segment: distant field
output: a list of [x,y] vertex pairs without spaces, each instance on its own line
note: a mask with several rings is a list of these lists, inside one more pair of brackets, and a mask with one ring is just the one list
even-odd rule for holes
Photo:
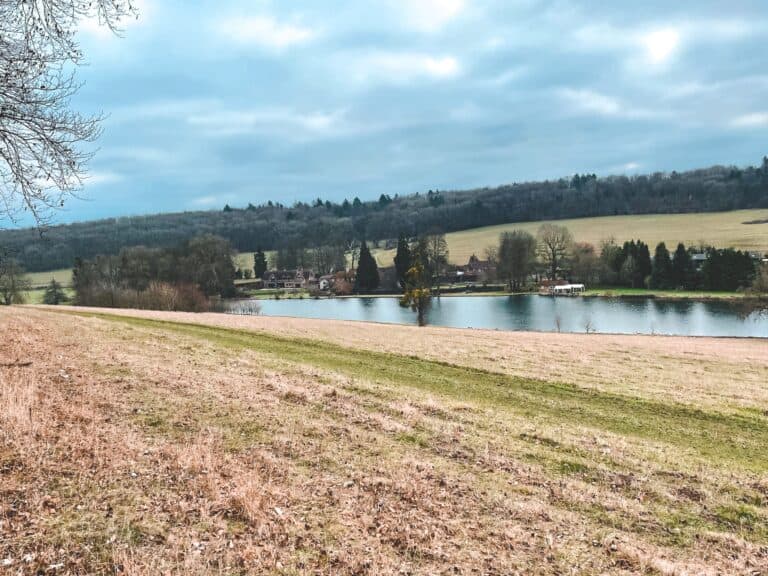
[[[24,304],[42,304],[46,289],[39,287],[24,293]],[[75,295],[74,291],[70,288],[65,288],[64,291],[71,302]]]
[[47,286],[53,278],[67,288],[72,282],[72,269],[68,269],[29,273],[27,275],[32,284],[33,288],[39,288]]
[[[663,241],[672,249],[681,241],[687,245],[708,244],[717,246],[768,252],[768,222],[757,224],[744,224],[744,222],[768,219],[768,209],[710,213],[602,217],[562,220],[549,222],[568,227],[577,241],[591,242],[597,247],[602,239],[613,237],[620,243],[632,239],[640,239],[649,244],[652,250],[658,242]],[[501,232],[516,229],[522,229],[534,234],[544,222],[525,222],[480,228],[447,234],[451,263],[466,263],[473,253],[482,258],[486,248],[496,244]],[[375,255],[380,266],[391,266],[395,251],[376,250]]]
[[[768,209],[711,213],[660,215],[620,216],[549,221],[569,228],[577,241],[585,241],[597,245],[605,238],[614,237],[618,243],[631,239],[641,239],[654,248],[658,242],[665,241],[672,249],[679,241],[688,245],[704,243],[719,246],[768,252]],[[447,234],[451,263],[464,264],[473,253],[482,257],[486,248],[497,243],[500,232],[516,229],[522,229],[534,234],[544,222],[525,222],[480,228]],[[71,285],[71,268],[53,271],[30,273],[29,277],[34,287],[46,286],[53,277],[65,286]],[[373,252],[380,266],[392,266],[395,251],[374,249]],[[240,268],[253,268],[253,252],[242,252],[235,255],[235,265]],[[745,222],[766,220],[758,224],[743,224]],[[269,250],[266,254],[269,260],[273,252]]]

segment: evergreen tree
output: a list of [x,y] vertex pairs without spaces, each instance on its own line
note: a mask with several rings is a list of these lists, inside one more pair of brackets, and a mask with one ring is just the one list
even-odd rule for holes
[[674,287],[672,263],[669,252],[664,242],[660,242],[656,248],[653,263],[653,268],[651,276],[651,287],[657,289],[668,289]]
[[749,286],[753,281],[755,274],[755,264],[747,252],[738,251],[731,248],[725,249],[712,249],[708,251],[707,258],[702,269],[704,288],[708,290],[727,291],[732,291]]
[[412,257],[409,245],[405,236],[402,233],[399,237],[396,254],[394,260],[398,280],[400,287],[405,287],[406,276],[412,265]]
[[637,245],[637,254],[636,259],[638,268],[637,279],[637,285],[640,287],[644,287],[649,280],[652,273],[652,263],[649,248],[647,244],[638,240]]
[[254,254],[254,278],[262,278],[266,272],[268,267],[266,257],[260,246]]
[[380,281],[378,267],[365,241],[363,241],[361,246],[355,285],[356,290],[364,292],[369,292],[378,288]]
[[679,243],[674,254],[672,265],[672,280],[675,288],[689,288],[691,279],[692,267],[691,258],[683,243]]

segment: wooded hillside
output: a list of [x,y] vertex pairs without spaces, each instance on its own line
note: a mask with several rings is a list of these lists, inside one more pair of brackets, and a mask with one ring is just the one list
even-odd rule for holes
[[358,199],[336,203],[318,199],[311,204],[299,202],[290,207],[274,202],[240,209],[227,207],[220,211],[190,212],[116,218],[52,227],[45,231],[42,238],[36,229],[0,231],[0,244],[11,251],[30,272],[71,267],[76,257],[90,258],[98,254],[115,254],[127,246],[167,247],[178,245],[197,235],[211,233],[227,238],[237,251],[267,250],[290,246],[341,245],[353,239],[383,240],[396,238],[401,232],[412,236],[432,230],[450,232],[504,223],[607,215],[706,212],[768,207],[768,158],[764,158],[761,166],[744,168],[717,166],[686,172],[658,173],[630,177],[614,176],[599,178],[593,174],[540,182],[517,183],[498,187],[446,192],[438,191],[391,198],[383,194],[377,201],[362,202]]

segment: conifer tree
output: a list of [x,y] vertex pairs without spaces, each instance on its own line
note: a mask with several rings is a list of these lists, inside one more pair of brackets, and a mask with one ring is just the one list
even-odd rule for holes
[[371,254],[366,242],[364,240],[361,245],[355,285],[357,291],[369,292],[378,288],[380,281],[378,267],[375,260]]

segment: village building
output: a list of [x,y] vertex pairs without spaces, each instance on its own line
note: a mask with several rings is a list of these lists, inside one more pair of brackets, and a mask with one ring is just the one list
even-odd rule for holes
[[295,270],[268,271],[263,275],[264,287],[272,289],[305,289],[318,284],[318,280],[312,270],[304,270],[302,267]]

